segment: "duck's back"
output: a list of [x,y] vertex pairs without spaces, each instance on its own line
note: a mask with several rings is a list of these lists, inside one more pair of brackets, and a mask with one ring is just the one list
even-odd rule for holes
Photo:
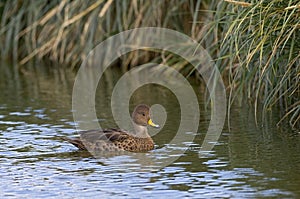
[[151,137],[143,138],[139,138],[134,136],[128,132],[123,130],[117,129],[106,129],[104,130],[92,130],[79,132],[80,136],[80,139],[72,139],[66,138],[66,140],[74,145],[80,149],[84,150],[95,151],[124,151],[139,152],[143,152],[151,150],[155,147]]

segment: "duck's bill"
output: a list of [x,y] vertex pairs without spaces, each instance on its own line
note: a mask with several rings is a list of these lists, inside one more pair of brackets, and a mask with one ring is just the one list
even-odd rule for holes
[[150,118],[148,121],[148,125],[153,126],[151,127],[159,128],[160,126],[154,123],[153,122]]

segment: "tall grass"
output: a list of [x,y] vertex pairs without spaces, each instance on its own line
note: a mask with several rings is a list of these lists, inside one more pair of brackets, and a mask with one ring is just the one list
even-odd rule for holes
[[[283,113],[282,119],[288,119],[291,126],[299,128],[300,116],[300,42],[300,30],[299,32],[300,24],[300,6],[299,1],[292,0],[288,1],[274,0],[270,1],[255,1],[242,7],[229,0],[225,8],[226,12],[218,18],[222,24],[226,33],[219,47],[219,57],[223,58],[227,64],[223,66],[224,74],[226,73],[229,80],[230,96],[231,101],[243,91],[249,99],[254,101],[255,108],[258,109],[261,101],[263,103],[262,108],[265,112],[275,106],[279,106]],[[221,12],[217,9],[216,13]]]
[[[187,32],[191,29],[194,5],[188,6],[189,4],[185,1],[180,0],[162,1],[134,0],[95,0],[91,1],[81,0],[72,1],[64,0],[50,1],[42,0],[38,1],[32,0],[23,1],[13,0],[9,0],[2,4],[1,25],[0,35],[5,47],[1,49],[1,53],[2,57],[13,56],[13,59],[17,61],[22,65],[34,58],[47,58],[57,62],[74,66],[81,62],[92,48],[99,42],[112,35],[122,31],[138,27],[154,26],[167,27]],[[135,60],[132,55],[131,61]]]
[[[34,59],[48,59],[54,62],[73,67],[77,66],[94,46],[108,37],[119,32],[133,28],[153,26],[170,28],[184,33],[194,38],[212,54],[227,84],[230,99],[229,108],[234,100],[244,96],[252,102],[257,110],[262,102],[262,108],[266,111],[277,105],[282,111],[282,121],[288,121],[294,128],[300,128],[300,58],[300,34],[299,30],[300,16],[300,4],[295,0],[270,0],[245,2],[229,0],[222,1],[216,0],[181,0],[159,1],[137,0],[93,0],[89,1],[81,0],[72,1],[64,0],[40,1],[32,0],[23,1],[13,0],[7,0],[0,3],[1,22],[0,27],[0,40],[2,44],[0,51],[2,59],[9,58],[22,65]],[[144,62],[154,58],[160,60],[151,53],[138,51],[131,53],[122,60],[122,69],[126,70],[140,62]],[[186,67],[186,63],[175,56],[169,55],[166,60],[182,71],[191,70]]]

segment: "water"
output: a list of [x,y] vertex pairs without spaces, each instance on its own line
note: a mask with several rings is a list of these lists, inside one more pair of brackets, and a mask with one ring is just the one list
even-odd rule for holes
[[[198,152],[205,136],[210,117],[210,110],[204,108],[205,104],[202,92],[198,95],[201,111],[198,132],[184,132],[185,136],[196,135],[195,139],[191,142],[175,145],[170,143],[174,136],[179,124],[180,112],[175,96],[169,91],[161,87],[152,85],[143,87],[134,93],[130,102],[130,108],[139,103],[160,104],[164,106],[168,115],[166,123],[160,132],[150,129],[157,148],[153,151],[143,154],[126,153],[122,154],[108,154],[98,158],[94,157],[87,152],[81,152],[71,145],[59,139],[60,136],[75,136],[75,125],[72,114],[72,91],[75,75],[72,71],[38,66],[15,71],[4,63],[0,68],[0,153],[0,198],[85,198],[89,197],[94,198],[209,198],[215,197],[226,198],[257,197],[293,198],[300,197],[300,143],[299,135],[286,126],[281,128],[276,128],[277,115],[275,110],[262,122],[256,125],[252,108],[235,105],[231,113],[230,132],[227,124],[214,149],[205,156],[199,156]],[[110,106],[111,92],[118,77],[114,71],[107,74],[99,86],[102,90],[97,93],[96,105],[98,118],[103,127],[115,126]],[[171,157],[175,157],[175,161],[160,168],[160,163]]]

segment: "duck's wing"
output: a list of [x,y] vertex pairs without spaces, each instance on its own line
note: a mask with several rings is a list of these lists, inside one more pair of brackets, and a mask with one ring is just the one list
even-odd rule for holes
[[120,129],[116,129],[112,128],[113,129],[95,130],[91,130],[79,132],[80,136],[81,139],[86,141],[89,142],[94,142],[97,140],[111,141],[112,142],[118,141],[122,141],[130,137],[131,135],[126,131]]
[[72,138],[62,137],[62,139],[72,144],[78,148],[82,150],[87,150],[86,145],[86,144],[90,145],[90,144],[94,145],[93,144],[100,140],[107,142],[121,142],[131,137],[130,133],[126,131],[118,129],[112,129],[97,130],[93,130],[83,131],[77,132],[80,134],[80,138]]

